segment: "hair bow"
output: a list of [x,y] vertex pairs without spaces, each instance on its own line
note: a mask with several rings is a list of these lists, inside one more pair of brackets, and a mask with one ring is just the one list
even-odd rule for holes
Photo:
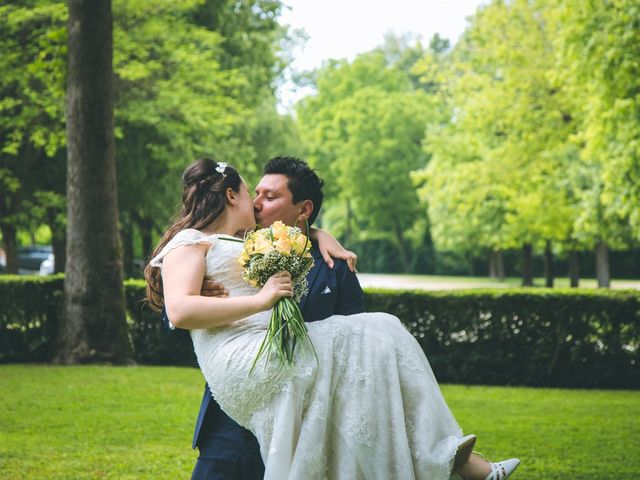
[[215,169],[218,173],[222,174],[223,178],[226,178],[226,174],[224,173],[228,165],[226,162],[219,162],[215,168]]

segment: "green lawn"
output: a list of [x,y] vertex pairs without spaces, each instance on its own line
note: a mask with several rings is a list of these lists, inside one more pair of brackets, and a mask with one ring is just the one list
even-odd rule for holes
[[[203,380],[198,370],[186,368],[85,366],[67,367],[0,365],[0,478],[5,480],[44,479],[188,479],[196,456],[190,447],[192,430],[202,392]],[[479,435],[477,449],[493,459],[519,455],[523,462],[513,479],[590,479],[636,479],[640,469],[640,392],[481,387],[443,385],[443,392],[464,430]]]

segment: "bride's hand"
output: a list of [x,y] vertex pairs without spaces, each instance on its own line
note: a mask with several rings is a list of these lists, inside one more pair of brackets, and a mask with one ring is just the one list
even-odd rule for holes
[[333,258],[345,260],[351,272],[357,272],[356,266],[357,260],[357,256],[354,252],[347,250],[329,233],[319,229],[313,228],[311,230],[311,236],[318,244],[318,248],[324,260],[330,268],[333,268],[334,263]]
[[270,308],[281,298],[293,296],[293,286],[290,273],[286,271],[282,271],[275,274],[269,278],[261,290],[257,295],[260,297],[261,303],[265,310]]

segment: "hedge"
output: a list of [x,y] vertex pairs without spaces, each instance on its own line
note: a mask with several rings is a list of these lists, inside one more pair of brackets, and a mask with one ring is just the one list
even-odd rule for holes
[[[553,289],[474,290],[437,292],[366,289],[365,305],[368,311],[385,311],[397,315],[418,340],[426,353],[439,381],[449,383],[604,388],[640,388],[640,291]],[[62,277],[25,277],[0,276],[0,362],[46,362],[52,358],[54,340],[62,303]],[[131,280],[124,283],[130,336],[137,362],[147,364],[174,365],[196,365],[188,332],[165,333],[159,316],[143,304],[144,282]]]
[[367,290],[367,309],[391,312],[399,317],[419,341],[440,381],[449,383],[606,388],[640,388],[640,291],[554,289],[514,289],[435,292],[394,292],[379,290]]
[[35,276],[0,275],[0,362],[45,362],[51,359],[54,353],[54,341],[62,308],[63,275],[58,275],[45,277]]

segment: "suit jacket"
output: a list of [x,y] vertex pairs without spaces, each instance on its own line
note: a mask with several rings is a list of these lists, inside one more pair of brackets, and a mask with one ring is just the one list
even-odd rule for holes
[[[345,261],[335,259],[333,269],[329,268],[323,259],[315,243],[312,243],[312,251],[314,265],[307,275],[309,293],[301,299],[300,306],[305,322],[319,321],[334,315],[346,315],[364,312],[363,292],[355,274],[349,270]],[[213,398],[208,386],[206,384],[196,424],[192,445],[195,449],[201,436],[209,425],[218,424],[215,417],[224,416],[226,422],[231,421]],[[163,320],[168,327],[168,318],[163,313]]]

